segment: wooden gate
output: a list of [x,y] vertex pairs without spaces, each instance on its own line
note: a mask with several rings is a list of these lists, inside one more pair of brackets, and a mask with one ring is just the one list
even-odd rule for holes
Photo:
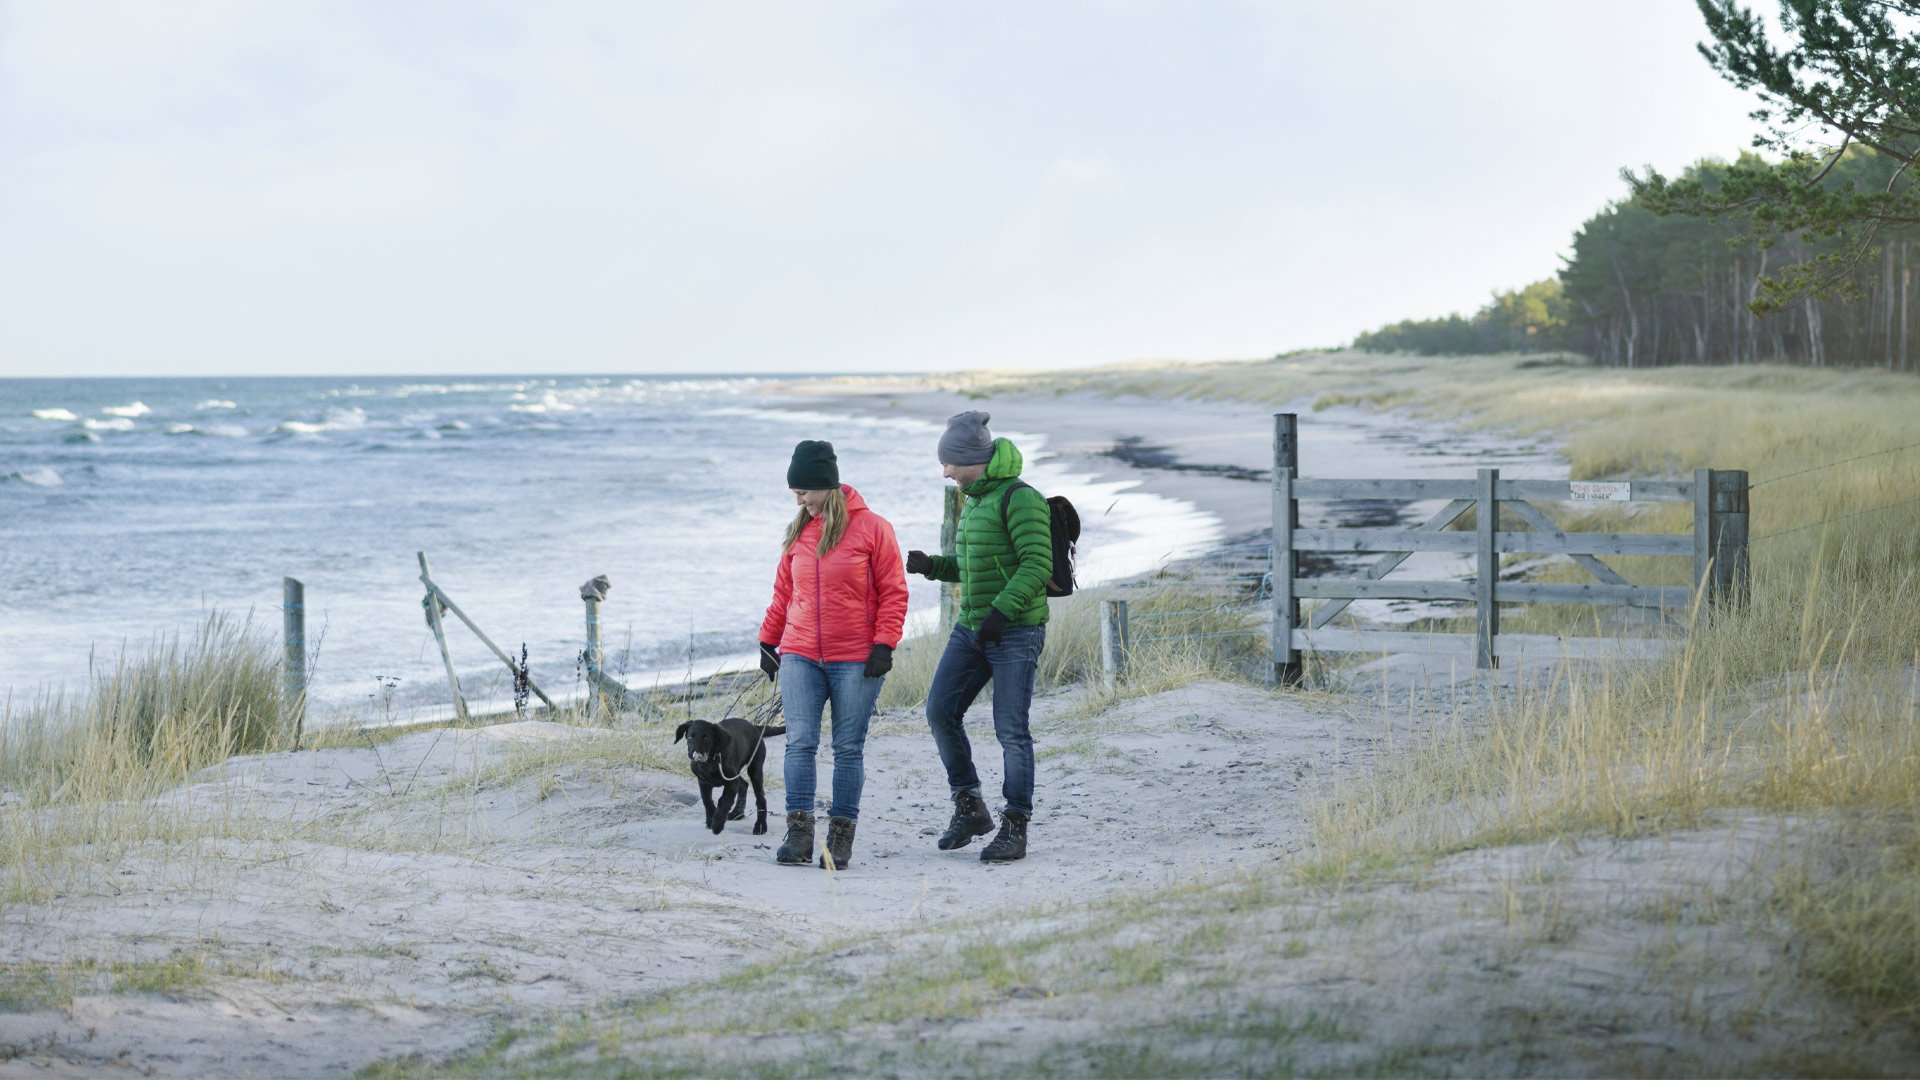
[[[1707,604],[1738,600],[1748,587],[1746,471],[1698,469],[1691,481],[1592,482],[1501,479],[1498,469],[1480,469],[1474,479],[1360,480],[1300,480],[1296,415],[1276,414],[1274,439],[1272,612],[1269,633],[1276,680],[1298,681],[1300,652],[1420,652],[1472,657],[1477,668],[1494,668],[1501,659],[1529,656],[1540,659],[1658,656],[1675,643],[1673,639],[1502,634],[1499,603],[1532,603],[1624,606],[1666,613],[1692,606],[1701,588]],[[1692,534],[1566,533],[1535,502],[1692,502],[1694,509]],[[1327,624],[1357,598],[1473,602],[1477,624],[1473,634],[1331,628]],[[1300,528],[1298,502],[1343,499],[1447,501],[1428,521],[1411,528]],[[1499,555],[1518,552],[1568,555],[1596,580],[1592,583],[1558,584],[1499,581]],[[1635,586],[1599,558],[1605,555],[1693,556],[1693,587]],[[1474,575],[1468,580],[1422,581],[1387,578],[1413,552],[1450,552],[1472,555]],[[1298,553],[1305,552],[1379,553],[1360,578],[1298,578]],[[1325,599],[1307,624],[1300,619],[1300,599]],[[1474,531],[1446,531],[1470,509],[1475,511]],[[1528,531],[1505,531],[1502,518],[1527,526]]]

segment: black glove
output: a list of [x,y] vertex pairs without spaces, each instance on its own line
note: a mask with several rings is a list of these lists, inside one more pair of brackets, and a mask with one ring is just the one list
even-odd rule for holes
[[912,550],[907,553],[905,565],[906,572],[917,574],[931,578],[933,571],[933,565],[931,557],[925,552],[917,550]]
[[992,608],[983,621],[977,635],[980,642],[987,645],[996,645],[1001,643],[1004,631],[1009,624],[1009,620],[998,608]]
[[771,681],[777,682],[780,665],[780,657],[775,645],[762,641],[759,645],[760,656],[758,665]]
[[873,645],[866,663],[864,673],[867,678],[879,678],[885,676],[893,666],[893,647],[882,644]]

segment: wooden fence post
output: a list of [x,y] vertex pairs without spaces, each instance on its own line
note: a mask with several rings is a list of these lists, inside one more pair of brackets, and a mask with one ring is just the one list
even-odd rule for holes
[[584,596],[586,641],[582,659],[587,671],[587,718],[591,721],[598,719],[600,694],[597,677],[601,675],[603,662],[598,600],[591,596]]
[[1479,469],[1477,476],[1476,513],[1477,538],[1476,545],[1476,668],[1489,669],[1496,667],[1495,640],[1498,634],[1499,614],[1496,599],[1496,588],[1499,575],[1499,556],[1495,548],[1495,536],[1498,531],[1499,506],[1496,494],[1499,469]]
[[1101,638],[1102,673],[1104,687],[1111,692],[1125,679],[1129,647],[1128,602],[1124,600],[1108,599],[1102,601]]
[[1750,584],[1748,472],[1742,470],[1710,470],[1710,487],[1707,548],[1711,553],[1711,579],[1707,598],[1714,604],[1737,608],[1745,604]]
[[1693,582],[1696,599],[1696,609],[1704,611],[1710,594],[1709,575],[1713,557],[1711,543],[1712,469],[1696,468],[1693,474]]
[[[957,552],[958,528],[965,497],[958,485],[948,484],[943,490],[943,514],[940,535],[940,551],[943,556],[954,557]],[[959,615],[959,584],[955,582],[940,582],[941,625],[943,632],[951,630]]]
[[283,580],[283,635],[284,639],[283,678],[283,711],[293,720],[293,745],[297,750],[302,742],[307,692],[307,665],[305,639],[304,594],[303,582],[286,576]]
[[441,600],[438,592],[432,587],[428,562],[424,552],[417,552],[422,581],[427,582],[428,590],[425,603],[429,623],[439,648],[449,683],[456,719],[464,725],[471,722],[451,658],[441,618]]
[[1298,473],[1297,414],[1277,412],[1274,416],[1272,488],[1272,541],[1270,557],[1270,575],[1272,583],[1272,605],[1269,628],[1270,665],[1269,680],[1276,685],[1295,686],[1301,684],[1302,672],[1298,651],[1294,647],[1292,632],[1300,623],[1298,601],[1293,590],[1298,565],[1292,537],[1299,523],[1297,502],[1293,495],[1293,483]]

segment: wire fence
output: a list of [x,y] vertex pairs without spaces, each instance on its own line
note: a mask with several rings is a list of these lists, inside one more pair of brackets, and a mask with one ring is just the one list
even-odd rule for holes
[[1772,483],[1825,470],[1860,461],[1913,449],[1920,448],[1920,441],[1906,445],[1873,452],[1844,459],[1773,477],[1748,485],[1747,490],[1751,491]]
[[[1841,521],[1913,505],[1920,504],[1920,496],[1836,515],[1803,525],[1750,537],[1750,543],[1794,534]],[[1920,441],[1846,458],[1779,475],[1747,486],[1749,492],[1776,482],[1819,472],[1862,461],[1920,448]]]

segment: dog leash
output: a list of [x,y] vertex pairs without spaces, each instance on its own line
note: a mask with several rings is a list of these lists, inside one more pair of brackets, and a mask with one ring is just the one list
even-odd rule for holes
[[777,697],[767,706],[762,707],[763,715],[762,719],[752,721],[758,733],[753,749],[744,757],[742,767],[732,776],[726,775],[723,765],[719,766],[719,771],[724,781],[729,783],[738,779],[748,768],[764,742],[767,730],[775,716],[779,714],[783,704],[781,699]]

